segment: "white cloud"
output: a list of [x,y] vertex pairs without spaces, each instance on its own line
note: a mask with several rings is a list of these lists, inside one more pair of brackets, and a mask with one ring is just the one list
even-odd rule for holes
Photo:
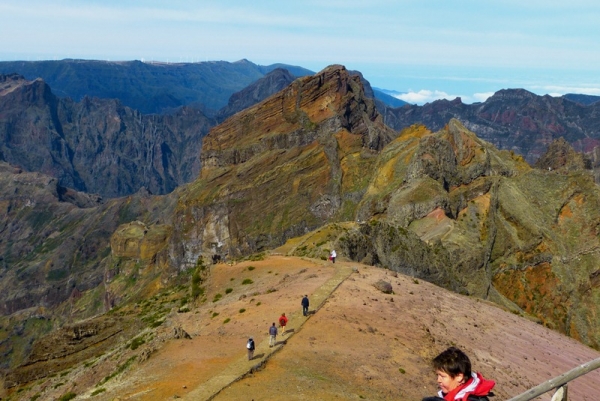
[[496,92],[485,92],[483,93],[474,93],[472,96],[473,102],[484,102]]
[[450,95],[445,92],[437,90],[424,90],[415,91],[409,90],[409,92],[400,94],[395,96],[397,98],[411,104],[417,104],[421,105],[423,104],[432,102],[436,100],[445,99],[451,100],[460,96]]
[[586,86],[566,86],[548,85],[544,86],[534,87],[534,89],[540,89],[548,93],[552,96],[561,96],[568,93],[583,94],[600,96],[600,87]]
[[476,102],[484,102],[496,92],[485,92],[475,93],[471,95],[451,95],[443,91],[437,90],[428,90],[424,89],[417,91],[409,90],[408,92],[395,95],[393,96],[397,98],[412,104],[422,105],[426,103],[430,103],[434,101],[444,99],[449,100],[453,100],[460,96],[462,103],[469,104]]

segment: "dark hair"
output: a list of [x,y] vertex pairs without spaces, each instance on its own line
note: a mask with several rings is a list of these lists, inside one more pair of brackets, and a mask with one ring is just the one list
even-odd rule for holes
[[471,363],[467,355],[459,349],[455,347],[450,347],[434,358],[432,362],[434,369],[442,371],[448,374],[453,378],[462,373],[467,381],[471,376]]

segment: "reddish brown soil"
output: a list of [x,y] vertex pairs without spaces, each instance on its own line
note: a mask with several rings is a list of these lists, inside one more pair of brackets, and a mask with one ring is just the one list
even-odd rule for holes
[[[278,400],[282,399],[301,400],[367,399],[374,400],[419,400],[438,391],[429,363],[430,359],[448,346],[456,345],[469,354],[475,370],[496,381],[496,400],[505,400],[587,361],[600,357],[600,353],[535,323],[501,309],[484,301],[454,294],[425,282],[402,276],[395,278],[378,268],[361,266],[359,274],[355,274],[340,287],[326,304],[268,363],[265,369],[233,385],[217,396],[215,400]],[[570,400],[597,400],[600,392],[600,370],[579,378],[569,386]],[[381,278],[393,284],[395,295],[382,294],[371,285]],[[550,394],[539,399],[550,400]]]
[[[89,383],[97,383],[107,372],[95,378],[93,371],[103,371],[100,363],[71,375],[81,378],[57,388],[56,395],[64,394],[68,389],[80,395],[76,399],[111,400],[163,400],[183,397],[228,367],[244,358],[246,339],[252,335],[259,344],[267,338],[267,329],[283,311],[292,318],[288,325],[288,342],[269,359],[263,369],[227,387],[216,396],[215,400],[417,400],[437,392],[435,378],[429,366],[430,359],[450,345],[457,345],[470,355],[475,370],[496,381],[496,401],[505,400],[590,360],[600,357],[600,353],[523,317],[507,312],[488,302],[455,294],[425,282],[377,268],[338,260],[337,265],[344,264],[358,269],[332,294],[323,306],[299,328],[300,300],[303,294],[311,295],[334,274],[334,267],[330,262],[272,255],[264,261],[246,262],[231,266],[220,263],[212,269],[206,301],[186,313],[172,312],[166,322],[156,330],[154,341],[137,349],[138,356],[145,346],[157,348],[145,362],[137,363],[102,386],[106,391],[92,397]],[[579,378],[569,386],[570,400],[597,400],[600,393],[600,370]],[[383,294],[372,285],[382,278],[393,285],[394,294]],[[169,338],[175,326],[180,326],[192,336],[191,340]],[[37,389],[33,388],[21,399],[29,399]],[[219,301],[212,302],[218,292],[223,295]],[[253,284],[241,284],[247,278],[253,280]],[[550,393],[538,399],[550,400]],[[119,355],[122,361],[130,355]]]

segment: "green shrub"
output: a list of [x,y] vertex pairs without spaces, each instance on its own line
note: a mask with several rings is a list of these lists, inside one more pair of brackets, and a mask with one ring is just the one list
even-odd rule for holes
[[77,396],[75,393],[69,392],[61,396],[58,400],[59,401],[68,401],[76,397]]
[[251,279],[247,278],[248,279],[244,279],[242,282],[243,286],[244,285],[252,284],[254,282]]
[[230,318],[226,318],[223,322],[225,324],[229,323],[230,322]]
[[212,314],[212,318],[213,318],[219,315],[219,313],[217,312],[213,312]]
[[250,271],[252,271],[256,268],[253,266],[248,266],[248,268],[246,268]]
[[218,301],[222,298],[222,294],[218,293],[217,292],[214,297],[212,302],[214,303]]
[[241,308],[239,311],[239,313],[243,313],[247,310],[245,308]]
[[259,254],[250,255],[248,258],[248,260],[253,261],[260,261],[265,259],[265,254],[263,253],[257,253]]
[[91,396],[93,396],[97,395],[106,391],[106,389],[104,388],[100,388],[95,390],[91,393]]
[[203,263],[202,258],[199,258],[197,262],[197,266],[194,270],[192,276],[191,291],[193,299],[197,299],[198,297],[202,296],[204,292],[204,288],[202,286],[203,282],[201,273],[207,268]]
[[130,345],[130,348],[133,350],[137,349],[139,346],[145,343],[145,340],[141,337],[137,337],[133,339]]
[[225,291],[226,294],[228,294],[232,292],[234,290],[231,288],[227,288]]

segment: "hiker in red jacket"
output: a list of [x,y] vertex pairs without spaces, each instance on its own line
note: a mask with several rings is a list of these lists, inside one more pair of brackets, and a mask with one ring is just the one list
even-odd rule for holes
[[288,319],[283,312],[279,319],[279,323],[282,330],[282,335],[285,335],[285,331],[288,320]]
[[484,379],[480,373],[471,371],[471,364],[467,355],[459,349],[455,347],[450,347],[433,359],[433,366],[437,375],[437,380],[440,390],[437,397],[428,397],[423,399],[423,401],[489,401],[488,396],[494,395],[491,391],[496,382]]

